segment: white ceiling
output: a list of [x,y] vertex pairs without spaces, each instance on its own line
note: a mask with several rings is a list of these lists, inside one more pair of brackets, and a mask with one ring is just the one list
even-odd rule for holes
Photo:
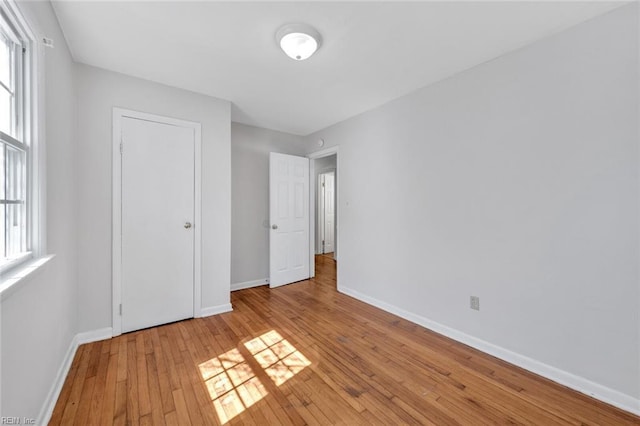
[[[117,1],[54,1],[53,5],[75,61],[232,101],[232,119],[238,122],[301,135],[306,135],[375,107],[395,98],[540,39],[617,7],[621,3],[601,2],[256,2]],[[274,34],[282,24],[302,21],[313,26],[323,35],[323,44],[318,52],[307,61],[297,62],[287,58],[275,43]]]

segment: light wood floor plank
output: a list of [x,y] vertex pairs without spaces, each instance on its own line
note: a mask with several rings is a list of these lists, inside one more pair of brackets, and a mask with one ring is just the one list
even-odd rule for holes
[[109,355],[103,405],[102,407],[101,422],[101,426],[107,426],[112,425],[115,417],[116,386],[117,382],[118,360],[118,344],[121,339],[112,339],[111,351]]
[[127,424],[134,426],[138,426],[140,423],[139,398],[138,387],[137,358],[136,342],[135,339],[127,339],[127,372],[126,376],[127,392],[127,399],[126,397],[127,407],[126,414]]

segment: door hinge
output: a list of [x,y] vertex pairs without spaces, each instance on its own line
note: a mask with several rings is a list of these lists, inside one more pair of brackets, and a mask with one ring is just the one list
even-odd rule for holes
[[122,316],[122,304],[119,304],[119,315]]
[[325,187],[325,183],[323,181],[322,183],[322,187],[324,188]]
[[123,152],[123,144],[121,140],[120,147],[120,153],[122,156]]

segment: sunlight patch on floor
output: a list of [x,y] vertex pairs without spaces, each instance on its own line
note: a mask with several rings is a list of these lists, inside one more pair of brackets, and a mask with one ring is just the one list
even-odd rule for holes
[[233,349],[217,357],[211,359],[199,365],[200,372],[211,398],[220,422],[224,424],[260,400],[268,394],[263,385],[237,349]]
[[290,343],[274,330],[273,330],[246,343],[245,346],[258,362],[272,380],[278,386],[287,381],[306,367],[312,363]]
[[[235,348],[227,352],[202,363],[198,367],[221,423],[225,424],[238,415],[265,397],[268,393],[263,384],[254,372],[238,349]],[[245,343],[245,347],[275,384],[278,387],[312,363],[274,329]]]

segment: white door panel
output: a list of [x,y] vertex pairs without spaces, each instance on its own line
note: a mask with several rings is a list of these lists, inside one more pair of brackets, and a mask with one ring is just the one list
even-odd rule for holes
[[194,317],[194,184],[195,135],[193,129],[150,121],[124,117],[122,121],[122,138],[123,144],[122,167],[122,333],[187,318]]
[[334,206],[335,202],[335,174],[332,172],[325,175],[324,197],[325,201],[324,203],[325,211],[325,223],[324,228],[325,234],[324,239],[325,243],[324,248],[324,253],[330,253],[334,252],[335,226],[335,210]]
[[309,160],[305,158],[282,154],[270,153],[270,218],[272,227],[270,233],[270,286],[274,287],[309,278]]

